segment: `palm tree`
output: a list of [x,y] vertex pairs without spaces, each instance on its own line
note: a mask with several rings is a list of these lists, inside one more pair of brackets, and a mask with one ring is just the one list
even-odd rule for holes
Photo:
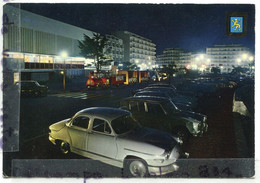
[[81,52],[80,53],[83,57],[87,58],[91,58],[95,60],[95,64],[97,73],[99,73],[102,65],[104,64],[105,55],[104,54],[104,49],[106,45],[107,41],[106,37],[104,37],[97,33],[93,33],[93,38],[91,38],[85,34],[84,35],[84,40],[80,41],[78,41],[79,45],[77,46],[79,47]]

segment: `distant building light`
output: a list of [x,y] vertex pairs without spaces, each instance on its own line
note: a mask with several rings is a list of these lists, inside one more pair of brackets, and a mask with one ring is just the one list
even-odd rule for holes
[[209,59],[206,60],[208,64],[209,63],[212,61]]
[[196,70],[198,67],[196,64],[194,64],[190,66],[193,67],[191,68]]
[[121,67],[124,65],[121,63],[119,64],[117,65]]
[[138,64],[139,62],[139,60],[135,60],[135,63]]
[[252,56],[251,57],[250,55],[249,60],[251,63],[254,59],[254,57]]
[[187,67],[185,68],[190,69],[191,67],[191,65],[189,64],[185,66]]
[[200,54],[200,58],[203,59],[204,59],[204,55],[202,54]]
[[67,52],[63,51],[62,53],[61,51],[61,57],[64,58],[68,57],[68,56]]
[[244,53],[243,55],[242,53],[242,58],[245,59],[247,59],[248,55],[249,54]]
[[237,62],[240,63],[241,61],[240,57],[239,59],[238,57]]

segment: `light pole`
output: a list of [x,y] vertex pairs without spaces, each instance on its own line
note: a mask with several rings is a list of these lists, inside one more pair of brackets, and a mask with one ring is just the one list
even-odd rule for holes
[[65,60],[67,56],[68,56],[66,52],[62,52],[61,55],[61,56],[63,59],[64,64],[63,65],[63,89],[65,92],[66,86],[66,67]]

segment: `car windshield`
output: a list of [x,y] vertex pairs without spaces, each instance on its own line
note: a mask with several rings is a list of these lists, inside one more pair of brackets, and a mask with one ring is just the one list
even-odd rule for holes
[[36,86],[40,86],[40,84],[36,81],[34,82]]
[[138,122],[133,119],[131,115],[126,115],[122,116],[113,120],[112,119],[111,125],[115,132],[115,133],[119,135],[122,134],[132,131],[133,129],[140,128],[141,126]]
[[169,101],[165,102],[162,104],[164,109],[166,110],[167,114],[171,114],[173,112],[177,112],[181,110],[179,109],[178,108],[170,99]]

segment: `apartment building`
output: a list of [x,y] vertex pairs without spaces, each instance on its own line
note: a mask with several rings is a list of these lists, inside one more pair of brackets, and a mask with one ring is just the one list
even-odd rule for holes
[[231,72],[234,67],[239,67],[237,66],[246,67],[250,67],[251,64],[253,64],[254,58],[250,52],[248,48],[240,44],[233,44],[229,45],[215,45],[211,47],[206,48],[206,53],[207,55],[210,59],[211,63],[211,67],[220,67],[222,73],[226,73]]
[[115,36],[123,40],[124,48],[124,62],[128,62],[135,63],[140,69],[141,70],[145,70],[154,68],[155,66],[156,56],[155,58],[156,52],[156,46],[151,40],[138,35],[127,31],[118,31],[113,33]]
[[114,63],[120,63],[124,61],[124,47],[123,40],[113,35],[107,34],[104,36],[108,39],[107,44],[105,48],[105,53],[110,56]]
[[191,57],[191,53],[189,52],[185,52],[183,49],[179,48],[166,48],[161,55],[157,55],[157,63],[159,67],[166,67],[170,65],[175,65],[177,69],[178,68],[182,68],[186,66],[186,65],[190,63]]

